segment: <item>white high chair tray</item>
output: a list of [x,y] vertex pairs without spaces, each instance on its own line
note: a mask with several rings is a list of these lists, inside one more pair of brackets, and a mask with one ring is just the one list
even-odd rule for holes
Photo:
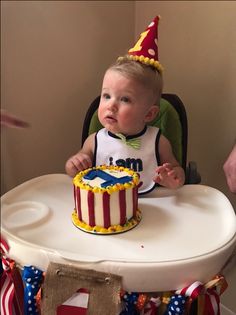
[[163,188],[158,188],[144,197],[139,198],[139,207],[142,212],[142,219],[138,226],[125,233],[113,235],[95,235],[83,232],[74,226],[71,220],[71,215],[74,208],[73,189],[71,178],[64,174],[49,174],[28,181],[11,190],[1,198],[2,208],[2,231],[10,246],[10,256],[22,265],[35,265],[45,271],[50,261],[75,264],[80,267],[113,273],[123,276],[123,287],[128,290],[135,291],[160,291],[176,289],[196,280],[205,282],[218,273],[231,254],[236,241],[236,220],[234,211],[228,199],[219,191],[211,187],[200,185],[186,185],[177,190],[170,190]]

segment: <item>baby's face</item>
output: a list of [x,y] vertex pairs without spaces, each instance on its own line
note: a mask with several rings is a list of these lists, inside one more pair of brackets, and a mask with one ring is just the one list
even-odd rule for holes
[[138,82],[130,78],[128,78],[116,71],[112,70],[108,70],[105,74],[102,87],[101,98],[98,111],[98,116],[101,123],[106,129],[113,133],[121,133],[125,135],[134,135],[142,131],[147,120],[147,115],[152,104],[150,104],[150,92]]

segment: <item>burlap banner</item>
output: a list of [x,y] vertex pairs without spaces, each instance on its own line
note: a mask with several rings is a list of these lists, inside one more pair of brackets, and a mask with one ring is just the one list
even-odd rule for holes
[[[120,293],[122,282],[122,278],[119,276],[107,273],[99,272],[92,270],[78,268],[72,265],[67,265],[55,263],[50,263],[46,273],[45,279],[42,288],[42,304],[41,313],[42,315],[69,314],[73,314],[74,309],[77,308],[77,314],[96,315],[100,314],[107,315],[119,315]],[[68,313],[69,308],[70,308],[70,312]]]

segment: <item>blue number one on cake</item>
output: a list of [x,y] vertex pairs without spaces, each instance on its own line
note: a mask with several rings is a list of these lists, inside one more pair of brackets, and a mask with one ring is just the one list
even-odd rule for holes
[[106,188],[108,186],[114,185],[118,183],[119,183],[123,184],[132,180],[132,177],[130,176],[125,176],[118,178],[107,173],[102,170],[90,170],[84,177],[84,179],[92,180],[98,177],[104,180],[105,182],[104,181],[101,185],[102,188]]

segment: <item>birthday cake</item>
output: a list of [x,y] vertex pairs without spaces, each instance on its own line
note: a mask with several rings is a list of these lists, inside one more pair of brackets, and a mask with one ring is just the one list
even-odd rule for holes
[[138,207],[138,198],[139,176],[136,172],[127,168],[115,166],[103,166],[105,165],[87,169],[78,173],[73,180],[74,192],[75,208],[72,214],[72,220],[74,225],[84,231],[96,234],[112,234],[124,232],[129,230],[136,226],[141,221],[141,213]]

